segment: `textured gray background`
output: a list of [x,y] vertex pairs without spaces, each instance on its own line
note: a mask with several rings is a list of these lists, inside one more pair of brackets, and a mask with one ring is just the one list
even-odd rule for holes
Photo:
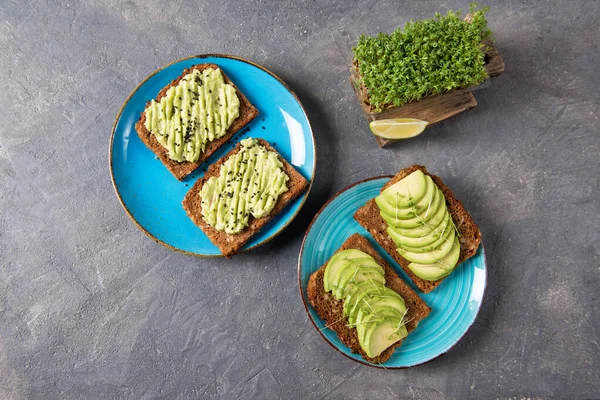
[[[467,1],[365,1],[332,3],[262,0],[196,3],[190,0],[30,2],[3,0],[0,4],[0,191],[0,399],[261,397],[268,398],[521,398],[600,398],[599,128],[600,1],[491,1],[490,23],[508,70],[487,89],[477,92],[478,108],[431,129],[420,137],[381,151],[371,136],[347,79],[352,45],[358,34],[392,30],[412,18],[427,18],[439,9],[467,7]],[[126,96],[149,72],[176,59],[205,52],[231,53],[264,65],[288,82],[305,104],[314,127],[318,150],[317,174],[313,190],[302,212],[281,236],[264,247],[229,261],[198,259],[173,252],[150,240],[126,216],[113,192],[108,167],[108,145],[113,121]],[[372,369],[350,361],[329,347],[309,322],[297,291],[296,262],[303,233],[317,209],[334,193],[356,180],[393,172],[416,161],[442,176],[466,205],[481,228],[489,260],[489,281],[485,302],[473,329],[445,356],[424,366],[398,371]]]

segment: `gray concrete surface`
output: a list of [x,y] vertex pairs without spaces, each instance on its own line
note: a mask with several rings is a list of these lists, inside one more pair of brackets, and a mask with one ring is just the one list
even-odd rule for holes
[[[0,399],[209,398],[368,398],[373,399],[600,398],[599,129],[600,1],[491,1],[490,23],[508,70],[487,89],[475,93],[480,106],[405,143],[382,150],[375,145],[347,80],[351,48],[358,34],[392,30],[412,18],[424,18],[447,8],[467,8],[467,1],[361,1],[329,3],[310,1],[260,1],[196,2],[188,0],[4,1],[0,3],[0,154]],[[151,241],[127,218],[114,193],[108,171],[108,146],[113,120],[126,96],[147,74],[177,58],[207,52],[229,53],[250,59],[274,71],[295,89],[306,107],[314,127],[318,150],[317,175],[312,193],[300,215],[284,233],[267,246],[229,261],[198,259],[175,253]],[[321,338],[306,317],[298,292],[295,264],[304,230],[319,207],[336,191],[360,179],[393,172],[416,161],[427,165],[455,190],[481,227],[489,261],[489,283],[483,307],[474,327],[452,351],[434,362],[409,370],[389,371],[363,367],[334,352]]]

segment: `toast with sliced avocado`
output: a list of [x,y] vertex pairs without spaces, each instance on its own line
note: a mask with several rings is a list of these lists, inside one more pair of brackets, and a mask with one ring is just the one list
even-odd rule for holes
[[161,90],[155,99],[148,102],[135,126],[136,132],[142,141],[177,179],[182,180],[197,168],[236,133],[258,115],[258,111],[216,64],[199,64],[184,70],[182,74]]
[[311,275],[307,287],[308,301],[325,322],[326,327],[335,331],[342,342],[354,353],[358,353],[367,361],[374,363],[383,363],[388,360],[407,335],[417,327],[419,322],[429,314],[431,309],[396,273],[372,247],[366,238],[358,234],[354,234],[346,240],[327,262]]
[[354,217],[393,258],[403,269],[420,290],[427,293],[434,289],[463,262],[475,254],[481,242],[481,234],[477,226],[462,204],[440,178],[429,173],[424,166],[414,165],[400,171],[382,188],[379,196],[370,200],[355,212]]
[[237,252],[262,228],[306,189],[310,183],[272,147],[265,140],[248,138],[238,143],[235,148],[209,167],[205,175],[196,182],[183,199],[183,207],[192,221],[208,236],[211,241],[227,259]]

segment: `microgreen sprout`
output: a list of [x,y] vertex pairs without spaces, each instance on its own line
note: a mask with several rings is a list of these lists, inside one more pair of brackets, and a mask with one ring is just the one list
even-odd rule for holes
[[491,36],[485,16],[490,7],[480,8],[474,2],[470,6],[470,19],[466,22],[461,16],[461,10],[456,12],[450,11],[444,16],[436,13],[434,18],[408,22],[403,28],[399,28],[390,34],[381,33],[373,37],[361,35],[353,49],[358,66],[361,81],[367,89],[371,106],[377,111],[394,106],[400,106],[420,99],[424,97],[482,83],[488,76],[484,68],[484,40]]

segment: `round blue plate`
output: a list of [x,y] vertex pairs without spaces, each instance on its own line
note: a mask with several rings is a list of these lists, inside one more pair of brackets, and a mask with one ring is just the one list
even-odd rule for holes
[[[433,291],[427,294],[419,292],[405,273],[365,230],[354,220],[353,215],[357,209],[379,194],[381,188],[391,177],[385,176],[373,178],[356,183],[345,189],[325,204],[313,220],[304,238],[299,257],[298,274],[301,295],[306,309],[313,323],[325,340],[341,353],[358,362],[372,366],[386,368],[404,368],[418,365],[434,359],[446,352],[457,343],[473,323],[482,303],[486,282],[486,263],[482,245],[475,255],[463,263]],[[432,310],[428,317],[419,323],[418,327],[412,331],[388,361],[382,364],[373,364],[365,361],[360,355],[352,353],[339,339],[336,333],[326,328],[324,322],[309,304],[306,289],[310,275],[324,264],[344,242],[348,237],[357,232],[366,237],[374,248],[415,291],[422,297]]]
[[[172,249],[198,256],[221,256],[220,251],[188,217],[182,206],[182,200],[195,181],[204,174],[206,168],[229,151],[240,140],[247,137],[264,138],[312,184],[316,162],[316,157],[313,133],[307,116],[298,98],[278,77],[261,66],[239,58],[226,55],[199,55],[177,61],[158,70],[145,79],[130,95],[122,107],[115,121],[110,146],[110,170],[115,191],[126,212],[139,227],[154,240]],[[135,131],[134,126],[148,101],[156,97],[160,90],[181,74],[183,70],[199,63],[216,63],[259,111],[259,115],[243,129],[238,133],[184,181],[178,181],[143,143]],[[263,244],[281,232],[296,216],[308,196],[310,187],[258,233],[243,249],[248,250]]]

